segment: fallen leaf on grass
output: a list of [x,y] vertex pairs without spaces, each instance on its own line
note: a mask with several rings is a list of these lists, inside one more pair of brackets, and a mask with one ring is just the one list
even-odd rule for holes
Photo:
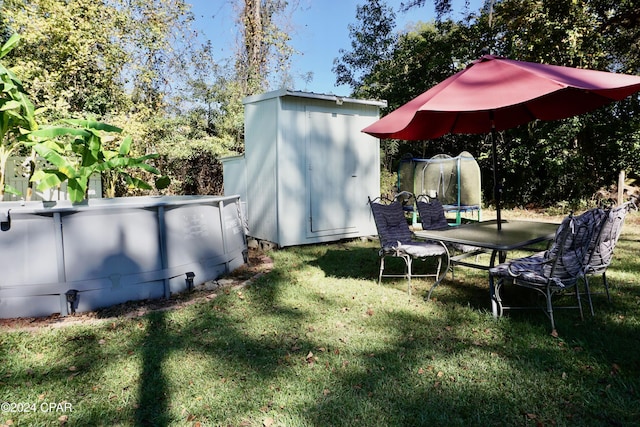
[[613,363],[612,366],[611,375],[617,375],[620,371],[620,366],[615,363]]
[[318,358],[314,356],[314,354],[310,351],[305,358],[306,362],[311,365],[318,361]]

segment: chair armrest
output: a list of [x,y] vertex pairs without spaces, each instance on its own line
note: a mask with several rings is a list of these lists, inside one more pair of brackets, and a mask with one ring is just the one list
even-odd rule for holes
[[509,275],[513,277],[517,277],[526,271],[518,272],[512,271],[512,267],[515,263],[519,266],[529,266],[533,267],[536,266],[541,267],[548,264],[555,262],[555,258],[546,259],[542,260],[528,260],[525,258],[521,258],[510,262],[507,270],[508,270]]

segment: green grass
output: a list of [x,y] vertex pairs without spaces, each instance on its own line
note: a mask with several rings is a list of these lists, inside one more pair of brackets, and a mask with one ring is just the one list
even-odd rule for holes
[[[541,311],[515,311],[496,321],[491,316],[485,272],[457,267],[454,281],[450,276],[433,292],[434,301],[424,302],[430,281],[414,280],[413,297],[408,297],[404,280],[387,280],[379,287],[376,282],[378,263],[376,243],[353,242],[299,247],[271,252],[275,268],[244,289],[228,289],[215,298],[173,311],[154,312],[138,319],[109,319],[64,328],[0,332],[0,401],[35,405],[35,413],[0,413],[0,424],[19,426],[67,425],[72,426],[207,426],[500,426],[529,425],[640,426],[640,215],[634,213],[627,221],[609,276],[612,289],[611,305],[602,294],[594,297],[596,316],[581,321],[576,310],[557,311],[558,338],[551,335],[549,321]],[[42,403],[69,403],[73,411],[41,410]]]

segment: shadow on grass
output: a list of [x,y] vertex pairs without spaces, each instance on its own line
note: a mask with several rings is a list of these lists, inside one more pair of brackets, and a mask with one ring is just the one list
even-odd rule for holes
[[[377,281],[379,269],[379,257],[378,255],[379,247],[365,247],[343,246],[338,249],[327,249],[322,255],[311,260],[309,264],[320,268],[325,274],[328,277],[371,280]],[[399,259],[397,261],[404,266],[404,262]],[[397,271],[402,272],[402,268],[396,268]],[[393,267],[399,267],[399,264]]]
[[137,426],[156,426],[161,427],[169,425],[170,421],[168,410],[167,381],[163,372],[163,363],[166,356],[175,345],[180,345],[180,341],[171,338],[166,326],[165,312],[155,312],[148,315],[147,331],[143,340],[139,345],[142,356],[142,363],[138,391],[138,400],[135,417]]
[[[497,321],[489,318],[488,290],[480,275],[460,269],[434,292],[434,300],[425,304],[418,296],[406,304],[395,296],[407,292],[403,280],[390,282],[397,290],[378,290],[375,286],[378,265],[377,248],[331,245],[321,248],[298,248],[302,255],[295,262],[277,260],[275,269],[254,282],[250,289],[236,290],[178,312],[152,312],[140,320],[141,336],[132,336],[130,345],[140,362],[135,408],[130,417],[108,406],[102,411],[86,410],[74,420],[78,426],[113,420],[129,426],[208,424],[263,425],[263,418],[274,414],[275,424],[352,426],[357,425],[633,425],[639,414],[640,364],[636,351],[640,346],[640,323],[637,316],[640,293],[637,284],[621,284],[611,305],[598,298],[595,317],[581,322],[575,311],[557,313],[560,339],[550,338],[548,319],[541,313],[517,312]],[[94,355],[102,353],[98,343],[102,330],[69,332],[62,344],[77,372],[61,366],[2,378],[5,385],[17,387],[28,381],[65,383],[65,376],[100,370],[98,360],[83,356],[85,350]],[[314,288],[302,278],[308,265],[319,268],[341,288],[340,279],[364,279],[365,292],[345,296]],[[416,280],[416,295],[428,288],[430,282]],[[2,355],[10,354],[11,341],[0,341]],[[340,320],[340,327],[324,321],[328,315]],[[316,323],[329,330],[323,335],[312,329]],[[279,402],[289,393],[295,394],[290,403]],[[374,312],[364,313],[367,304],[377,304]],[[187,361],[189,369],[177,369],[175,364]],[[394,305],[379,301],[393,298]],[[609,279],[617,283],[617,273]]]
[[[496,322],[489,318],[488,290],[482,276],[459,269],[454,280],[447,278],[435,292],[428,316],[399,308],[353,321],[364,333],[388,337],[373,344],[348,345],[335,336],[318,340],[308,328],[328,313],[338,313],[347,302],[301,288],[300,274],[308,265],[321,269],[327,277],[342,279],[364,279],[374,285],[378,267],[377,247],[353,245],[328,245],[322,248],[299,248],[302,262],[278,266],[255,283],[247,297],[232,294],[222,302],[198,305],[189,324],[170,328],[163,317],[149,322],[150,333],[162,341],[151,346],[164,351],[189,351],[199,353],[211,362],[200,374],[214,382],[224,377],[228,385],[219,407],[194,409],[196,418],[218,423],[244,418],[256,423],[256,408],[268,407],[281,385],[308,372],[320,384],[306,384],[312,391],[293,408],[298,423],[313,425],[468,425],[476,421],[505,425],[528,424],[533,420],[542,424],[625,425],[638,417],[639,362],[635,354],[640,346],[640,332],[637,320],[638,286],[620,287],[620,298],[581,322],[575,311],[558,311],[557,317],[561,338],[550,338],[548,320],[542,312],[516,312]],[[155,371],[163,369],[156,355],[149,354],[144,372],[152,377],[143,382],[154,391],[140,390],[141,402],[140,415],[158,407],[166,413],[155,422],[177,422],[168,415],[167,401],[154,395],[165,387],[166,379],[153,377]],[[294,307],[283,294],[298,287],[308,295]],[[307,353],[324,347],[325,352],[317,363],[307,362]],[[261,325],[263,332],[250,331],[252,318],[274,319]],[[424,292],[431,282],[416,280],[417,292]],[[405,291],[404,280],[392,281],[400,293]],[[284,331],[269,330],[270,325],[288,325]],[[246,391],[245,382],[255,386]]]

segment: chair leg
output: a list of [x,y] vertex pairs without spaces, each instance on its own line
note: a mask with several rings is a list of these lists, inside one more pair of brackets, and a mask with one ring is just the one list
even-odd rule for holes
[[431,295],[434,290],[438,285],[446,276],[447,273],[449,269],[448,263],[443,273],[441,274],[442,269],[443,259],[446,255],[444,255],[438,258],[438,264],[436,272],[435,282],[434,283],[430,288],[426,298],[426,301],[430,301]]
[[592,317],[593,315],[594,317],[594,311],[593,307],[592,300],[589,283],[588,278],[585,274],[584,278],[585,284],[585,289],[589,304]]
[[383,275],[384,267],[384,263],[385,257],[383,256],[381,256],[380,263],[379,277],[378,284],[381,285],[381,280]]
[[449,250],[445,244],[441,243],[445,251],[438,259],[438,264],[435,276],[435,280],[433,285],[431,287],[426,298],[426,301],[430,301],[431,295],[434,289],[445,279],[447,274],[450,269],[451,271],[453,280],[453,264],[451,263]]
[[502,317],[503,313],[502,305],[500,295],[500,289],[503,279],[499,279],[496,283],[494,276],[489,275],[489,279],[490,297],[492,308],[493,317],[495,318]]
[[581,296],[580,296],[578,283],[576,283],[575,286],[576,291],[576,295],[578,306],[580,312],[581,320],[584,321],[583,308],[582,310]]
[[413,258],[410,256],[405,255],[403,257],[405,261],[406,267],[406,274],[408,289],[408,295],[411,296],[411,284],[412,266],[412,262]]
[[602,275],[603,279],[603,283],[605,288],[606,293],[608,302],[610,303],[611,301],[608,283],[606,276],[606,270]]
[[556,330],[555,325],[553,314],[553,308],[551,298],[552,300],[552,294],[548,289],[546,293],[547,305],[547,313],[551,323],[552,332]]

